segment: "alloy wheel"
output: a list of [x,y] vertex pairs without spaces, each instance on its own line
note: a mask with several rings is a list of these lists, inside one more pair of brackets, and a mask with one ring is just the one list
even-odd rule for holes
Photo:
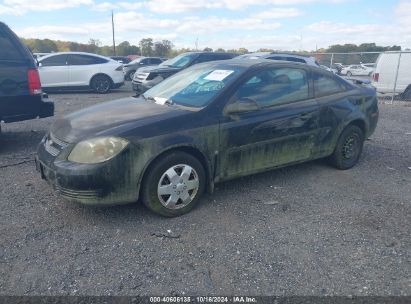
[[178,209],[183,208],[192,202],[197,194],[200,185],[198,175],[194,168],[185,164],[178,164],[168,169],[161,177],[158,184],[157,194],[161,204],[168,209]]

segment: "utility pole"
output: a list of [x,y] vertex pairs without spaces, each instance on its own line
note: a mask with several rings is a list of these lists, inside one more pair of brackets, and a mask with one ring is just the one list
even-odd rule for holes
[[113,10],[112,11],[112,15],[111,13],[112,21],[112,32],[113,46],[114,56],[116,55],[116,51],[115,38],[114,21],[114,17]]

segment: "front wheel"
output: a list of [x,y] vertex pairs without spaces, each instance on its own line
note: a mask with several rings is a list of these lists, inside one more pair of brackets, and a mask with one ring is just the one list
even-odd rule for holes
[[168,154],[155,161],[153,165],[149,168],[142,185],[142,202],[152,211],[166,217],[173,217],[182,215],[192,210],[198,201],[205,188],[205,172],[201,163],[193,156],[184,152],[176,151]]
[[349,70],[346,75],[349,77],[353,76],[352,75],[352,74]]
[[331,163],[337,168],[343,170],[348,169],[352,167],[357,163],[362,152],[364,140],[364,133],[358,126],[350,125],[343,131],[339,138],[335,149],[333,153],[330,158]]
[[98,75],[93,78],[91,82],[91,87],[95,92],[100,94],[104,94],[109,92],[111,88],[111,80],[108,76],[102,75]]

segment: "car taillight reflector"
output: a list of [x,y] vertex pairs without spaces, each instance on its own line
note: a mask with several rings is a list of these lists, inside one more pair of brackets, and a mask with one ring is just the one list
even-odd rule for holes
[[41,86],[41,84],[39,74],[37,69],[29,69],[28,72],[28,82],[30,95],[37,95],[42,93]]
[[379,73],[374,73],[373,76],[373,80],[376,82],[380,81],[379,80]]

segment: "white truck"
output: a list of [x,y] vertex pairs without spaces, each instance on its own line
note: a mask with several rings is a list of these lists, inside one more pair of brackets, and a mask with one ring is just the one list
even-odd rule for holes
[[375,70],[372,76],[372,85],[376,88],[378,93],[385,94],[398,94],[402,99],[411,100],[411,51],[408,52],[385,52],[380,54],[377,60]]

